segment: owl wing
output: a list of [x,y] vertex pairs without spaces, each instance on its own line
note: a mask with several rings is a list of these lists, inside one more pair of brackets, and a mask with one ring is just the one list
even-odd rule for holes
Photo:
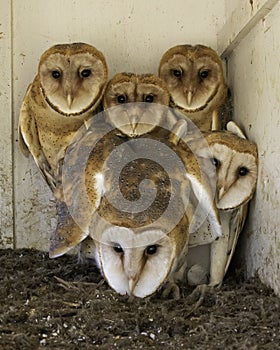
[[229,238],[227,250],[227,260],[224,273],[226,273],[230,264],[233,255],[236,247],[239,236],[244,226],[247,215],[248,209],[248,204],[244,204],[234,212],[231,218],[230,225]]
[[[19,144],[21,150],[25,157],[28,157],[30,153],[29,148],[27,145],[28,143],[28,132],[26,136],[25,130],[26,130],[30,129],[30,123],[31,121],[28,112],[28,96],[32,87],[30,83],[27,90],[23,100],[20,112],[18,128],[18,132]],[[27,140],[25,142],[24,137],[24,135]],[[34,126],[31,126],[33,128],[34,130]]]
[[236,247],[237,242],[239,235],[243,228],[247,214],[247,203],[238,208],[233,210],[225,211],[220,211],[220,215],[222,226],[223,235],[216,241],[211,244],[210,262],[210,285],[220,285],[227,271]]
[[73,141],[68,147],[63,161],[59,163],[56,189],[54,194],[56,199],[58,220],[56,229],[51,239],[49,251],[49,257],[54,258],[64,254],[77,245],[90,235],[90,230],[91,224],[94,220],[94,216],[99,205],[102,197],[105,192],[104,185],[104,177],[102,173],[103,155],[102,143],[94,148],[96,141],[104,131],[94,127],[90,121],[86,121],[83,128],[80,128]]
[[49,254],[50,258],[55,258],[60,256],[66,253],[72,248],[78,244],[85,238],[87,237],[87,232],[82,229],[75,221],[71,215],[69,209],[64,201],[57,200],[56,204],[58,217],[57,226],[55,231],[51,238],[50,243]]
[[31,154],[35,162],[44,178],[50,187],[53,192],[55,188],[55,180],[48,162],[43,151],[40,143],[36,121],[34,116],[34,112],[30,106],[31,92],[32,88],[32,84],[30,84],[25,95],[21,108],[20,113],[19,119],[18,130],[19,144],[22,152],[27,158]]
[[190,237],[189,244],[188,264],[190,269],[188,273],[188,282],[193,285],[201,284],[202,279],[204,282],[206,276],[210,275],[210,285],[214,286],[221,284],[230,264],[240,233],[243,229],[247,213],[248,203],[234,210],[224,211],[220,211],[220,216],[223,235],[216,240],[211,242],[210,235],[203,225],[197,233]]
[[[192,244],[199,245],[208,243],[223,235],[222,234],[222,231],[219,214],[212,192],[211,178],[207,176],[202,176],[203,181],[198,181],[198,178],[191,173],[187,173],[186,176],[190,183],[192,191],[192,195],[190,197],[190,204],[194,209],[190,223],[190,240],[193,240]],[[195,233],[197,238],[192,237]]]

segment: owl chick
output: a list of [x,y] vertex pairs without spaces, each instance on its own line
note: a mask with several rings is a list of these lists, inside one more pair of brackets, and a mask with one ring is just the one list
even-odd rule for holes
[[[222,236],[217,240],[206,246],[200,246],[206,244],[205,236],[207,236],[207,227],[203,227],[190,238],[189,245],[189,254],[188,259],[190,268],[192,266],[188,276],[190,284],[200,284],[198,275],[193,276],[194,270],[199,270],[202,278],[204,281],[206,275],[210,275],[210,285],[220,285],[231,261],[239,235],[243,227],[246,218],[247,210],[247,206],[254,193],[256,188],[258,169],[258,158],[256,145],[252,142],[246,139],[245,135],[235,123],[231,121],[227,125],[227,131],[205,133],[205,137],[209,145],[212,155],[211,159],[216,168],[217,176],[217,188],[216,201],[222,227]],[[203,148],[197,152],[203,157]],[[200,272],[204,269],[204,276]],[[198,269],[199,265],[203,269]]]
[[201,45],[179,45],[169,49],[162,57],[159,66],[159,75],[166,83],[173,100],[174,107],[179,110],[195,123],[198,128],[202,131],[216,130],[219,129],[219,119],[218,112],[227,95],[227,89],[224,77],[221,59],[212,48]]
[[44,177],[54,192],[55,187],[58,163],[64,157],[65,149],[70,143],[74,134],[87,119],[91,117],[99,105],[102,97],[107,79],[107,65],[103,54],[94,47],[85,43],[57,44],[43,53],[39,61],[38,72],[33,82],[29,85],[21,107],[19,119],[19,140],[21,149],[26,156],[31,154]]
[[[154,109],[154,105],[150,108],[149,104],[156,104],[164,106],[169,106],[170,102],[170,95],[165,83],[158,77],[152,74],[139,75],[131,73],[118,73],[108,82],[103,99],[103,105],[107,116],[108,122],[125,135],[131,138],[145,134],[152,131],[159,125],[163,124],[167,127],[176,121],[173,114],[165,108]],[[112,108],[117,106],[120,108]]]

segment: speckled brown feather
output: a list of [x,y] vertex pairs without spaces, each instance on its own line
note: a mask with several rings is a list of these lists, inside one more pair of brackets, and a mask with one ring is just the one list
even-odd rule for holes
[[[104,138],[101,136],[111,129],[104,121],[103,115],[99,115],[95,127],[91,126],[89,131],[86,123],[80,128],[73,141],[68,147],[66,157],[64,162],[60,162],[59,173],[55,194],[57,202],[58,214],[58,221],[56,229],[52,237],[49,250],[50,257],[56,257],[63,254],[81,242],[89,234],[88,230],[92,217],[100,202],[101,196],[96,190],[96,183],[93,175],[101,171],[104,163],[103,151],[106,147],[106,143],[110,143],[112,148],[116,143],[112,134]],[[122,139],[115,136],[115,140],[122,142]],[[94,146],[94,152],[91,151]]]

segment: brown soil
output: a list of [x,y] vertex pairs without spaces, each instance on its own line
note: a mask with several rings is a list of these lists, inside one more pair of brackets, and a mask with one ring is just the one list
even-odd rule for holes
[[162,299],[160,294],[141,300],[118,295],[108,287],[90,260],[83,265],[77,263],[77,258],[72,255],[50,260],[47,253],[24,249],[26,250],[0,250],[0,349],[10,350],[41,349],[174,349],[274,349],[280,349],[280,299],[269,289],[256,280],[244,281],[242,274],[230,272],[220,290],[207,290],[202,305],[192,312],[196,300],[190,296],[192,290],[182,286],[182,295],[180,300]]

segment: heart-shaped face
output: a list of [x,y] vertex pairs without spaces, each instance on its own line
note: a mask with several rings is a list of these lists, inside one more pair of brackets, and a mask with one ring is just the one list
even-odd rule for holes
[[79,115],[91,109],[102,96],[107,79],[107,66],[104,56],[93,46],[81,43],[56,45],[45,52],[41,57],[38,70],[41,88],[45,99],[51,108],[66,116],[72,116]]
[[175,246],[171,239],[160,230],[145,230],[135,233],[132,229],[116,226],[105,230],[102,234],[102,242],[99,247],[99,253],[100,265],[105,278],[111,287],[119,293],[131,295],[142,298],[154,293],[166,280],[172,268],[175,256]]
[[[147,133],[151,131],[164,120],[167,110],[162,108],[155,109],[154,104],[169,106],[170,96],[165,83],[158,77],[151,74],[141,75],[129,74],[125,73],[121,73],[116,75],[109,81],[104,94],[103,103],[109,122],[124,134],[130,137],[136,137]],[[118,106],[120,108],[111,108]]]

